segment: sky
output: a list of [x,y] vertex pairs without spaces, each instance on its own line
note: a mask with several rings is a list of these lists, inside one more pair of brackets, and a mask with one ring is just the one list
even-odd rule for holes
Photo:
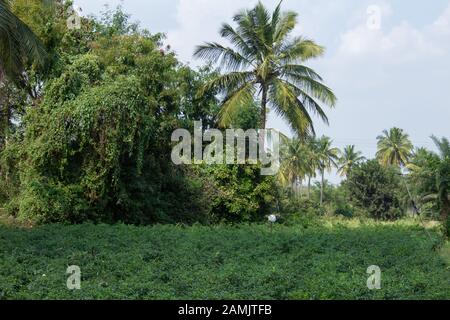
[[[293,10],[299,14],[299,24],[292,34],[308,37],[327,48],[324,56],[306,64],[312,67],[323,77],[326,84],[332,88],[338,98],[337,106],[328,112],[330,123],[329,127],[316,119],[315,125],[318,135],[331,136],[336,146],[342,148],[347,145],[355,145],[368,159],[376,154],[376,138],[383,130],[396,126],[405,130],[415,145],[433,149],[433,144],[429,137],[433,135],[450,137],[450,0],[435,0],[431,1],[413,0],[283,0],[282,10]],[[191,58],[195,46],[207,41],[221,41],[218,31],[223,22],[232,23],[232,16],[243,8],[251,8],[257,1],[226,0],[75,0],[75,5],[82,9],[83,15],[92,14],[97,15],[103,10],[106,3],[111,9],[121,3],[125,11],[131,15],[133,21],[137,21],[152,33],[161,32],[167,35],[166,41],[177,54],[180,60],[195,67],[202,63]],[[268,126],[289,134],[288,125],[271,113]],[[264,4],[272,10],[280,0],[262,0]],[[337,182],[338,178],[333,173],[328,178],[333,182]]]

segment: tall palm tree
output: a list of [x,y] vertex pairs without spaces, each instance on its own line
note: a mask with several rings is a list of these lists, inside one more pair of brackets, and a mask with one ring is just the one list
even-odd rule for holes
[[351,171],[355,165],[357,165],[365,159],[360,151],[356,151],[354,145],[350,145],[350,146],[345,147],[341,156],[339,160],[339,164],[338,173],[339,173],[341,177],[346,177]]
[[408,134],[404,133],[402,129],[397,128],[393,128],[389,130],[391,131],[384,130],[382,135],[377,137],[378,143],[378,148],[377,157],[381,165],[386,166],[397,166],[399,167],[406,166],[412,153],[413,149],[413,145],[410,140]]
[[318,162],[319,164],[317,153],[315,152],[316,148],[316,142],[315,138],[310,138],[305,141],[306,151],[305,158],[306,156],[306,161],[305,170],[308,181],[308,199],[311,199],[311,180],[316,177],[316,173],[318,169]]
[[294,131],[301,135],[313,134],[314,130],[311,112],[319,116],[324,122],[328,123],[328,119],[319,102],[323,103],[331,107],[335,106],[336,98],[331,89],[324,85],[321,77],[312,69],[304,65],[306,61],[319,57],[324,53],[324,48],[318,45],[314,41],[299,37],[290,37],[297,23],[297,13],[289,11],[281,13],[281,2],[271,15],[260,1],[253,9],[240,12],[234,16],[235,28],[228,24],[223,24],[220,31],[220,35],[231,43],[234,48],[211,42],[197,47],[194,56],[212,63],[218,63],[220,67],[226,69],[227,73],[218,76],[207,84],[203,90],[214,88],[223,94],[224,98],[220,116],[220,124],[228,127],[232,114],[240,107],[257,98],[261,103],[261,129],[265,129],[268,106],[272,107],[276,113],[286,119]]
[[324,201],[324,188],[325,180],[324,176],[326,170],[330,171],[333,167],[337,167],[337,163],[339,156],[340,150],[332,146],[332,140],[328,137],[323,136],[316,141],[315,151],[318,162],[318,169],[321,175],[321,183],[320,204],[322,205]]
[[291,139],[285,144],[281,154],[281,163],[282,161],[281,169],[279,173],[279,179],[283,185],[290,185],[297,194],[301,194],[301,188],[302,184],[307,172],[308,161],[307,154],[307,146],[299,139]]
[[[26,24],[19,19],[11,10],[10,0],[0,0],[0,82],[4,76],[16,81],[24,70],[27,62],[35,62],[42,63],[45,57],[45,50],[42,43]],[[46,3],[51,2],[47,0]]]

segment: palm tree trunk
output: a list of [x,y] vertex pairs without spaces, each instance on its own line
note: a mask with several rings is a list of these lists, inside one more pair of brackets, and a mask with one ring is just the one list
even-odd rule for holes
[[320,201],[320,205],[323,205],[324,199],[324,170],[321,170],[321,190]]
[[261,124],[261,128],[259,129],[266,129],[266,125],[267,105],[267,96],[268,94],[266,86],[263,83],[262,87],[262,91],[261,110],[261,120],[260,118]]
[[[262,97],[261,104],[260,127],[261,131],[266,129],[266,123],[267,103],[267,90],[266,86],[262,83]],[[260,147],[263,152],[265,151],[265,135],[260,135]]]
[[[260,118],[261,116],[260,123],[260,130],[265,130],[266,128],[266,122],[267,102],[267,89],[265,85],[262,85],[262,89],[261,108],[261,113]],[[259,137],[259,147],[261,152],[264,152],[265,150],[266,139],[265,134],[260,134]]]

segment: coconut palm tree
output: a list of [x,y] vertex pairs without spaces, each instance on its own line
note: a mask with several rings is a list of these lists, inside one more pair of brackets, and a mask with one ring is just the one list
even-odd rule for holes
[[332,167],[337,167],[337,163],[339,156],[340,150],[332,146],[332,140],[328,137],[323,136],[316,141],[316,146],[314,151],[316,155],[318,162],[317,166],[319,171],[321,175],[321,188],[320,203],[322,206],[324,199],[324,188],[325,180],[324,176],[326,170],[331,171]]
[[308,199],[311,199],[311,180],[316,177],[316,171],[317,173],[319,163],[317,154],[316,149],[316,139],[314,138],[310,138],[305,141],[305,148],[306,152],[305,156],[306,160],[305,165],[305,170],[308,182]]
[[[0,82],[4,76],[16,81],[24,70],[27,62],[34,62],[43,63],[45,56],[45,50],[42,43],[26,24],[19,19],[11,10],[10,0],[0,0]],[[47,3],[51,1],[44,1]]]
[[220,35],[231,43],[233,47],[229,47],[214,42],[206,43],[196,48],[194,56],[212,63],[216,63],[228,72],[216,77],[205,86],[204,90],[214,88],[224,95],[223,103],[220,114],[220,125],[228,126],[232,115],[240,106],[245,105],[256,98],[261,102],[261,129],[265,129],[267,112],[269,106],[279,115],[286,119],[294,131],[301,135],[313,134],[314,130],[311,112],[317,115],[328,124],[328,118],[319,102],[332,107],[336,104],[336,98],[331,89],[324,85],[321,77],[312,69],[304,65],[308,60],[319,57],[324,53],[324,48],[318,45],[314,41],[300,37],[290,37],[297,24],[297,13],[289,11],[281,13],[281,2],[271,15],[260,1],[253,9],[240,12],[234,16],[235,28],[229,24],[223,24],[220,31]]
[[355,151],[355,147],[354,145],[350,145],[350,146],[345,147],[343,152],[339,160],[339,164],[338,173],[339,173],[341,177],[347,177],[350,172],[355,165],[357,165],[365,159],[360,151]]
[[307,147],[300,139],[291,139],[285,144],[281,154],[281,163],[282,161],[281,169],[279,173],[279,177],[280,181],[283,185],[290,185],[297,194],[301,194],[301,187],[307,173],[308,160],[307,155],[308,152]]
[[406,166],[408,162],[413,150],[413,146],[409,138],[408,134],[404,133],[402,129],[397,128],[393,128],[388,131],[386,130],[383,131],[383,135],[377,137],[378,143],[378,148],[377,157],[381,165],[386,166],[396,166],[401,167]]
[[417,191],[422,203],[434,202],[439,209],[441,220],[444,223],[447,236],[450,236],[450,141],[446,138],[440,139],[432,135],[432,139],[438,149],[438,153],[431,152],[423,148],[421,148],[416,151],[412,160],[408,165],[410,173],[409,177],[416,187]]
[[441,221],[444,223],[445,227],[446,235],[450,237],[450,141],[446,138],[439,139],[432,135],[432,139],[438,149],[439,153],[440,161],[438,164],[436,172],[436,187],[437,193],[428,195],[424,199],[425,201],[430,200],[436,200],[440,210]]

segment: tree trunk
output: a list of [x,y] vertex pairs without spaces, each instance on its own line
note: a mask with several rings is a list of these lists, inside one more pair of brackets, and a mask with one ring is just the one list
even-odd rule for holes
[[262,85],[262,91],[261,110],[261,117],[260,121],[261,121],[260,127],[261,125],[260,129],[266,129],[266,125],[267,107],[267,93],[268,95],[267,89],[265,85]]
[[[262,98],[261,102],[260,127],[259,129],[264,130],[266,129],[266,122],[267,102],[267,90],[266,86],[262,84]],[[265,135],[260,135],[260,148],[263,153],[265,150]]]
[[320,205],[323,205],[324,199],[324,170],[322,170],[321,173],[321,190],[320,201]]

